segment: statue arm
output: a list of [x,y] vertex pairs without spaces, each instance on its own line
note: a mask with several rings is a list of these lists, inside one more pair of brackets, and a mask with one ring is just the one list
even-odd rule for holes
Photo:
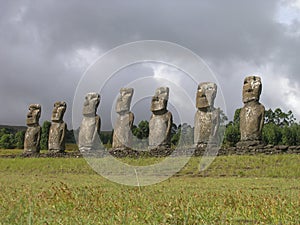
[[199,138],[200,129],[199,114],[199,110],[197,110],[194,117],[194,144],[198,144]]
[[131,112],[130,111],[129,118],[129,124],[130,130],[133,126],[134,120],[134,114]]
[[61,147],[64,142],[66,133],[67,126],[66,123],[63,123],[61,136],[60,139],[60,145]]
[[37,135],[37,145],[40,146],[41,135],[42,129],[43,128],[39,127],[39,131]]
[[101,124],[101,120],[99,116],[96,116],[95,120],[97,120],[95,122],[96,124],[93,136],[93,140],[95,140],[97,135],[100,135]]
[[259,130],[262,131],[264,123],[265,109],[264,105],[263,107],[262,105],[262,110],[261,117],[263,118],[261,118]]
[[215,117],[213,121],[213,131],[212,136],[215,137],[216,137],[218,131],[220,120],[220,112],[219,108],[217,109],[216,109],[214,117]]
[[169,111],[168,114],[168,118],[167,131],[168,131],[167,136],[168,140],[170,138],[172,125],[173,121],[172,115]]

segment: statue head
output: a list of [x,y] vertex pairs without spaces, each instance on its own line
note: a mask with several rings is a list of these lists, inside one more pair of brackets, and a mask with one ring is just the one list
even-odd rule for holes
[[66,110],[66,102],[62,101],[59,101],[54,103],[54,108],[52,112],[51,120],[54,122],[59,122],[63,121],[63,117]]
[[167,104],[169,96],[169,88],[167,87],[159,87],[158,89],[157,87],[155,94],[152,98],[151,109],[152,112],[166,111],[167,109]]
[[41,105],[39,104],[31,104],[29,107],[29,113],[28,111],[27,115],[26,123],[28,126],[37,125],[39,124],[39,120],[41,113]]
[[214,102],[217,92],[217,86],[215,83],[209,82],[203,82],[198,85],[196,100],[196,107],[200,109],[203,108],[213,108],[214,104]]
[[120,94],[117,100],[116,107],[116,112],[119,113],[129,112],[130,110],[130,106],[132,98],[134,91],[134,89],[132,88],[121,88],[120,90]]
[[261,78],[257,76],[249,76],[244,79],[243,92],[243,102],[246,103],[252,101],[257,101],[258,103],[262,89],[262,87]]
[[95,116],[96,114],[97,108],[100,102],[100,95],[98,93],[92,92],[93,93],[88,93],[85,98],[83,109],[83,115],[88,116]]

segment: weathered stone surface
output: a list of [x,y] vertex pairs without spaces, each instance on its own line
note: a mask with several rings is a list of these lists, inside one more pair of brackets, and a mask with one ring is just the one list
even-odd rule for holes
[[258,146],[238,147],[240,146],[227,148],[222,148],[219,150],[218,155],[250,155],[263,154],[267,155],[280,154],[300,154],[300,149],[296,149],[290,146],[283,147],[279,147],[281,148],[280,150],[278,146],[274,146],[268,145],[270,146],[264,146],[258,145]]
[[246,147],[244,148],[248,147],[261,145],[261,141],[259,140],[243,140],[245,141],[241,141],[237,143],[237,146],[242,147],[240,148]]
[[244,82],[243,91],[243,98],[244,106],[241,110],[240,115],[240,125],[241,141],[236,145],[241,146],[245,146],[249,145],[253,146],[261,143],[262,131],[264,120],[264,115],[265,109],[263,105],[259,103],[260,93],[261,95],[262,87],[261,78],[256,76],[250,76],[245,78]]
[[49,151],[54,152],[64,152],[65,148],[65,137],[67,126],[65,122],[63,121],[63,117],[66,110],[66,103],[62,101],[59,101],[54,103],[54,108],[52,112],[52,116],[51,119],[52,121],[49,132],[48,145],[48,147]]
[[117,101],[116,106],[117,117],[115,122],[112,148],[117,149],[129,149],[131,145],[132,137],[132,133],[131,131],[134,120],[134,115],[130,110],[130,106],[132,98],[134,92],[133,88],[123,88],[121,89],[120,90],[120,94]]
[[78,139],[79,150],[82,152],[87,152],[99,148],[100,144],[100,140],[99,133],[100,133],[101,121],[100,117],[96,114],[97,109],[100,102],[100,95],[97,93],[88,93],[85,98],[85,100],[83,108],[83,119],[80,128]]
[[283,145],[277,145],[279,146],[275,146],[275,149],[282,150],[280,151],[285,151],[289,149],[289,146]]
[[31,104],[29,107],[29,111],[27,115],[26,123],[28,127],[25,134],[24,147],[24,152],[25,154],[30,153],[39,153],[40,151],[40,142],[41,132],[41,128],[39,125],[39,120],[41,113],[41,106],[38,104]]
[[156,90],[155,94],[152,99],[151,107],[152,115],[149,122],[149,149],[162,148],[166,148],[170,147],[171,130],[172,122],[173,122],[172,115],[167,109],[167,104],[169,96],[169,88],[167,87],[161,87]]
[[210,144],[218,145],[218,131],[219,127],[220,115],[219,109],[214,108],[214,102],[217,92],[217,84],[210,82],[199,83],[198,87],[196,99],[196,106],[198,109],[195,115],[194,122],[194,143],[198,149],[198,147],[205,148],[206,144]]

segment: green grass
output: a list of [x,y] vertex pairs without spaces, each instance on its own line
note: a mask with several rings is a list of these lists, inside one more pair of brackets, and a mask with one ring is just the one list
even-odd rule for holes
[[[257,156],[227,156],[217,157],[207,170],[199,172],[199,164],[200,158],[193,158],[183,169],[170,179],[155,185],[143,187],[133,187],[121,185],[111,182],[100,176],[91,169],[83,158],[28,158],[0,159],[0,224],[300,224],[300,155],[277,155],[269,156],[259,155]],[[127,159],[123,159],[127,164],[144,165],[155,162],[159,159],[154,158],[144,159]]]

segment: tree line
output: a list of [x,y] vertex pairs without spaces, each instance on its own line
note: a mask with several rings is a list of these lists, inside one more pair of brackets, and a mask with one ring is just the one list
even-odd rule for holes
[[[296,119],[293,114],[292,111],[284,112],[279,108],[274,110],[270,109],[265,111],[264,125],[262,133],[262,142],[266,145],[287,145],[291,146],[300,145],[300,124],[296,122]],[[224,132],[223,147],[228,147],[235,146],[240,139],[240,133],[239,129],[240,121],[240,109],[236,109],[233,120],[228,122],[227,116],[221,111],[220,137]],[[181,146],[193,146],[193,139],[194,129],[190,124],[185,123],[177,125],[173,122],[171,130],[171,143],[173,147],[180,145]],[[12,129],[2,128],[0,131],[0,148],[5,149],[11,149],[15,148],[23,150],[25,131],[17,131]],[[146,141],[149,135],[149,121],[144,120],[133,126],[132,131],[133,135],[139,139]],[[51,122],[45,120],[42,126],[41,143],[40,141],[41,149],[48,149],[48,138]],[[99,133],[102,143],[108,147],[111,147],[113,131],[104,131]],[[66,135],[66,143],[76,143],[76,137],[79,131],[78,129],[76,130],[67,130]]]
[[[296,118],[294,116],[291,110],[287,112],[282,111],[280,108],[274,110],[270,109],[265,111],[264,126],[262,132],[262,140],[263,144],[268,145],[286,145],[291,146],[300,145],[300,124],[296,122]],[[224,135],[222,143],[223,147],[228,147],[235,146],[240,140],[240,133],[239,129],[240,123],[240,113],[241,109],[236,109],[233,120],[228,122],[227,116],[221,111],[220,120],[221,122],[219,131],[220,137]],[[192,146],[194,137],[193,136],[194,132],[194,128],[190,125],[186,123],[181,124],[177,125],[173,123],[171,131],[171,142],[173,146]],[[137,126],[133,126],[133,135],[140,139],[146,139],[149,135],[149,124],[147,120],[142,120]]]
[[11,149],[15,148],[19,149],[23,149],[24,143],[24,141],[25,131],[15,131],[11,129],[5,128],[1,128],[0,131],[0,148],[5,149]]
[[[264,124],[262,132],[262,140],[263,144],[268,145],[284,145],[293,146],[300,145],[300,124],[296,122],[296,119],[293,114],[292,111],[284,112],[279,108],[278,108],[273,111],[272,109],[266,110],[265,113]],[[240,139],[240,133],[239,129],[240,123],[240,113],[241,109],[237,109],[235,112],[233,121],[230,121],[226,126],[224,137],[223,145],[226,147],[231,146],[235,146]]]

